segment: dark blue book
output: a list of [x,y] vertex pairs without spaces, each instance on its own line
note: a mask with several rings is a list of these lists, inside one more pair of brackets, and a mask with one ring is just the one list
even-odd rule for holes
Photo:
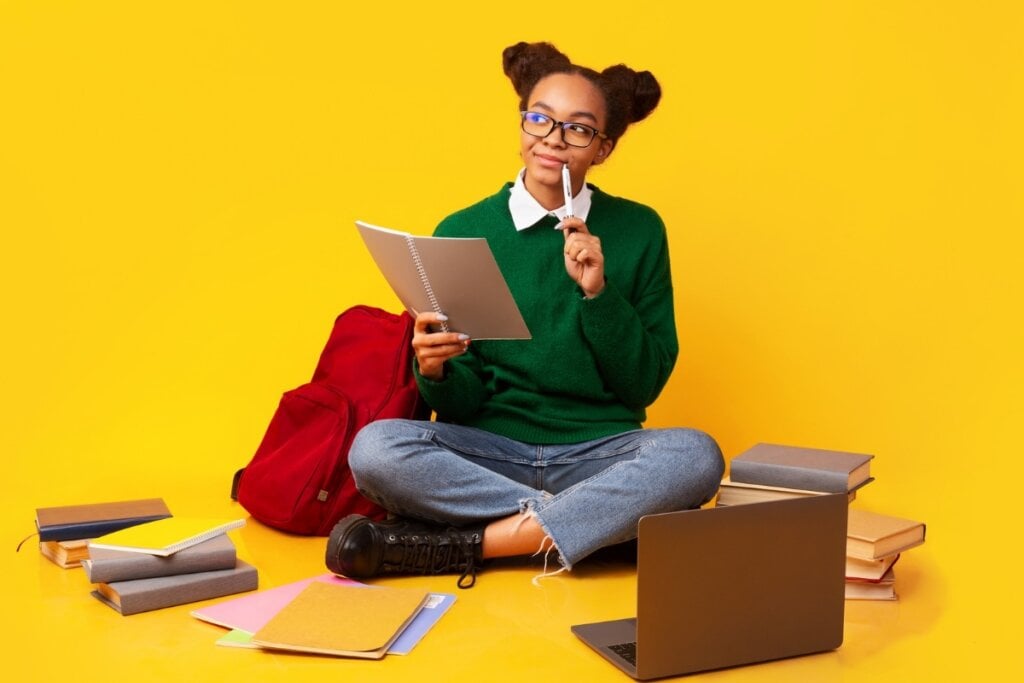
[[172,516],[163,499],[159,498],[40,508],[36,509],[36,523],[39,534],[40,541],[59,541],[95,538],[108,533],[146,522],[154,521]]

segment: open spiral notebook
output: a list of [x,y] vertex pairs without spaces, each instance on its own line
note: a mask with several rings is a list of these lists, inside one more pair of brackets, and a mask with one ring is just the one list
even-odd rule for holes
[[530,333],[486,240],[482,238],[449,238],[414,235],[357,221],[356,225],[376,264],[401,302],[412,315],[431,310],[449,317],[441,331],[463,332],[473,339],[530,339]]

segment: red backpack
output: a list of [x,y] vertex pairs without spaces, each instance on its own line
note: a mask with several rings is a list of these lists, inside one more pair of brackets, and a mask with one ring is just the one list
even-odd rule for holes
[[386,512],[356,491],[347,460],[352,440],[360,428],[371,421],[384,418],[428,419],[429,410],[418,393],[412,368],[413,358],[411,347],[414,320],[407,314],[396,315],[368,306],[355,306],[339,315],[310,382],[285,393],[250,464],[235,474],[231,493],[254,518],[270,526],[297,534],[327,536],[338,519],[353,512],[380,519]]

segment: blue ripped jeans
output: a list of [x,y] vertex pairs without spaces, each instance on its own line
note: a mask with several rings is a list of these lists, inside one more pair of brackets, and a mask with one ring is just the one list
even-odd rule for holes
[[372,422],[360,431],[352,446],[348,460],[360,492],[395,514],[455,526],[483,523],[520,513],[533,515],[556,546],[561,564],[567,568],[597,549],[636,537],[637,522],[642,515],[695,508],[713,498],[724,470],[724,461],[716,442],[703,432],[690,429],[642,429],[577,444],[559,445],[526,444],[474,428],[444,423],[395,419]]

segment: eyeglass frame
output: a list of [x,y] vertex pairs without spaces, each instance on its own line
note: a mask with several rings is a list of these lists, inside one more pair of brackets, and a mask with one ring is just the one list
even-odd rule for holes
[[[570,121],[558,121],[551,116],[542,112],[538,112],[529,110],[524,110],[520,112],[522,130],[529,135],[542,139],[547,137],[556,127],[560,129],[561,138],[563,143],[570,146],[581,149],[587,148],[598,138],[603,139],[608,139],[608,136],[595,127],[582,123]],[[586,145],[579,145],[568,142],[565,137],[566,125],[579,126],[592,131],[593,135],[590,140]],[[526,117],[529,113],[541,116],[548,119],[553,123],[545,135],[539,135],[530,132],[525,129]]]

